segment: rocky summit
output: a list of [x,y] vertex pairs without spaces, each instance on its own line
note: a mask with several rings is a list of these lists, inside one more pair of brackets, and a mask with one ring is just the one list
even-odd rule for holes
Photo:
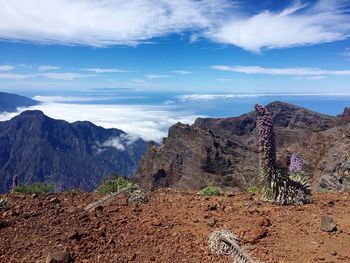
[[[140,165],[136,175],[136,181],[144,188],[150,190],[166,187],[181,189],[199,189],[206,185],[214,184],[234,190],[242,190],[257,183],[259,172],[256,119],[255,111],[237,117],[225,118],[198,118],[192,126],[178,123],[169,128],[168,138],[164,138],[160,146],[150,145]],[[342,191],[350,189],[350,111],[347,107],[343,113],[335,117],[325,115],[283,102],[274,102],[266,106],[272,115],[276,136],[279,166],[283,169],[288,167],[290,156],[297,151],[302,154],[305,164],[305,172],[312,182],[312,188],[317,191],[332,190]]]

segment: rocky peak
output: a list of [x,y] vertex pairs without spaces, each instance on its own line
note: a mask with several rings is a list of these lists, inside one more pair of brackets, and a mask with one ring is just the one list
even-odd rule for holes
[[[170,127],[168,136],[159,147],[155,146],[150,147],[143,159],[136,175],[136,180],[144,187],[150,189],[156,189],[164,186],[168,187],[188,189],[197,189],[207,184],[215,184],[227,187],[237,187],[242,188],[255,182],[259,173],[257,145],[256,117],[254,111],[237,117],[223,118],[198,118],[192,126],[178,123]],[[279,163],[286,166],[291,153],[299,149],[300,142],[304,144],[305,152],[311,153],[306,157],[311,165],[307,167],[310,178],[315,174],[320,175],[314,172],[317,168],[316,160],[320,160],[322,156],[315,158],[315,155],[320,154],[310,143],[311,138],[321,144],[325,144],[323,132],[332,129],[337,129],[343,116],[349,116],[349,110],[345,109],[345,114],[339,117],[329,116],[287,103],[276,101],[266,106],[272,114],[276,135],[276,141],[278,149]],[[350,148],[348,146],[344,146],[342,150]],[[326,148],[318,145],[318,149]]]
[[350,123],[350,107],[345,107],[343,113],[336,116],[340,119],[340,125],[344,125],[348,123]]

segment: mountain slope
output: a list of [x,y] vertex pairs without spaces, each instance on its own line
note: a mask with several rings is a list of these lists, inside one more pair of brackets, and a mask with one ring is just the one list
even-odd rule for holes
[[42,181],[54,183],[57,191],[73,188],[80,188],[86,190],[92,190],[98,185],[103,177],[113,172],[127,176],[133,175],[142,156],[146,149],[146,142],[140,139],[133,138],[119,129],[105,129],[88,122],[76,122],[71,124],[65,121],[51,119],[39,111],[26,111],[8,121],[0,122],[0,176],[1,180],[0,187],[1,192],[9,190],[11,185],[12,177],[17,173],[20,183],[32,183]]
[[8,112],[12,112],[16,111],[16,108],[21,107],[27,107],[37,105],[39,102],[35,100],[30,99],[26,97],[14,94],[7,93],[3,92],[0,92],[0,112],[4,112],[4,111]]
[[[257,182],[259,171],[256,122],[255,112],[251,112],[238,117],[213,119],[215,118],[198,118],[192,126],[177,123],[169,129],[168,136],[159,147],[151,146],[142,160],[135,178],[144,188],[152,190],[162,187],[169,187],[181,189],[199,189],[205,185],[212,184],[238,189],[242,189]],[[287,167],[290,156],[293,152],[302,152],[307,159],[305,168],[308,176],[313,177],[314,189],[320,190],[330,188],[332,189],[346,187],[346,185],[335,186],[329,182],[329,174],[319,172],[320,166],[319,160],[326,162],[325,152],[320,152],[316,148],[327,145],[326,151],[331,152],[336,147],[341,150],[339,154],[350,160],[350,143],[346,143],[344,138],[342,146],[326,143],[330,138],[324,140],[323,132],[341,127],[346,130],[350,128],[346,124],[349,119],[346,112],[338,117],[327,116],[293,105],[281,102],[275,102],[267,105],[273,116],[278,150],[278,159],[281,166]],[[341,178],[339,172],[338,181],[343,183],[348,181]],[[328,183],[323,183],[324,187],[320,184],[324,177]],[[314,142],[310,143],[312,137]]]

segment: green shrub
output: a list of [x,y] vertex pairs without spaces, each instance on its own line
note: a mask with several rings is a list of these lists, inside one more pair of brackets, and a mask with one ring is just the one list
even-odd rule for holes
[[6,197],[1,197],[0,200],[0,211],[4,209],[8,206],[8,202]]
[[251,193],[252,194],[260,192],[260,191],[259,187],[255,186],[249,186],[245,188],[245,190],[247,193]]
[[102,193],[100,194],[105,194],[114,192],[118,192],[125,189],[136,189],[138,188],[136,184],[122,177],[118,177],[115,179],[111,179],[103,181],[99,187],[97,188],[97,192]]
[[219,196],[221,193],[220,188],[216,186],[207,186],[203,188],[200,192],[201,195],[204,196]]
[[13,192],[15,192],[28,195],[32,194],[36,194],[39,195],[51,192],[54,190],[54,185],[52,184],[40,183],[36,183],[34,184],[29,184],[16,186],[13,190]]

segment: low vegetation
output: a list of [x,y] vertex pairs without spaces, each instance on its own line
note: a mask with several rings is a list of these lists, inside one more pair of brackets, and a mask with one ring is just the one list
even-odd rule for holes
[[34,194],[39,195],[51,192],[54,190],[54,185],[52,184],[40,183],[37,183],[33,184],[19,185],[13,188],[13,192],[27,195]]
[[100,186],[97,188],[97,192],[103,194],[118,192],[125,189],[129,189],[131,190],[136,189],[138,188],[137,184],[136,184],[125,178],[121,177],[118,177],[114,179],[109,179],[102,182]]
[[249,193],[254,194],[260,192],[260,190],[258,186],[247,186],[245,189],[246,192]]
[[6,198],[4,197],[0,197],[0,211],[4,209],[8,206],[8,202]]
[[204,196],[219,196],[221,193],[220,188],[216,186],[207,186],[203,188],[200,192],[201,195]]

